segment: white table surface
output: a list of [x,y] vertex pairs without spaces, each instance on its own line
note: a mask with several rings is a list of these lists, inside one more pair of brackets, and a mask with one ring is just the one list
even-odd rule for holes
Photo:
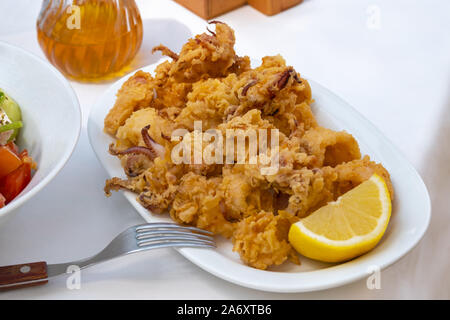
[[[81,273],[81,289],[67,290],[65,276],[44,286],[1,293],[0,299],[216,299],[359,299],[450,298],[450,37],[450,1],[388,0],[305,0],[301,5],[273,17],[268,17],[247,6],[217,18],[230,24],[236,31],[238,53],[258,58],[279,53],[302,74],[324,85],[348,101],[384,132],[410,160],[422,176],[430,192],[433,210],[430,227],[419,245],[397,263],[381,272],[381,290],[368,290],[365,279],[343,287],[311,293],[285,294],[267,293],[240,287],[217,278],[196,267],[171,248],[122,258],[87,269]],[[12,217],[0,226],[0,265],[44,260],[53,263],[82,258],[94,254],[126,227],[144,222],[122,195],[116,194],[108,199],[103,196],[103,185],[107,175],[95,157],[87,139],[86,124],[90,107],[110,84],[85,84],[71,82],[80,100],[83,116],[83,126],[81,136],[73,155],[63,170],[45,189],[14,213]],[[150,55],[150,48],[162,42],[177,51],[189,36],[205,31],[204,21],[172,1],[137,0],[145,26],[144,43],[138,59],[140,66],[154,62],[158,58]],[[0,39],[24,48],[38,55],[43,56],[36,40],[35,23],[41,2],[36,0],[1,0]],[[375,10],[380,14],[378,28],[367,27],[369,16]]]

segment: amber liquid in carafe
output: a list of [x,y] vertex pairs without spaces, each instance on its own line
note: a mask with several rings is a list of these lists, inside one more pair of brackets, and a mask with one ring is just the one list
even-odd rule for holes
[[[49,61],[67,76],[79,80],[89,81],[93,80],[113,78],[121,75],[128,71],[126,67],[136,54],[140,47],[143,35],[141,19],[137,8],[133,1],[123,1],[129,2],[129,6],[117,5],[122,1],[94,0],[84,0],[75,8],[68,9],[61,6],[60,10],[51,10],[47,13],[43,12],[41,16],[46,15],[43,20],[37,22],[38,41]],[[72,1],[75,6],[78,1]]]

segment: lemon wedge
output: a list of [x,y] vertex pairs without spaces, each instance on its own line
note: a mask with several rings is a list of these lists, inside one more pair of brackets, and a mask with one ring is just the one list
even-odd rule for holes
[[296,223],[291,225],[289,232],[289,243],[301,254],[312,259],[328,262],[340,262],[348,260],[363,254],[374,248],[384,234],[391,215],[391,201],[389,192],[385,182],[379,175],[373,174],[371,178],[344,194],[335,201],[329,203],[325,206],[320,208],[305,218]]

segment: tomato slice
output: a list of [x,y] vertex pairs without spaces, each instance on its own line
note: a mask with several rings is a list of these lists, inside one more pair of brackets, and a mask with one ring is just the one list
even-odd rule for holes
[[8,143],[4,146],[8,148],[14,153],[18,156],[19,156],[19,149],[17,145],[13,142],[12,141]]
[[4,207],[5,205],[6,200],[0,192],[0,208]]
[[18,168],[22,163],[22,162],[21,158],[16,155],[11,149],[7,147],[1,146],[0,149],[0,178],[5,176]]
[[28,157],[28,153],[27,149],[23,149],[22,152],[21,151],[19,155],[20,159],[24,160],[23,159],[26,157]]
[[31,180],[31,165],[28,163],[24,163],[16,169],[7,175],[0,179],[0,192],[6,200],[6,205],[10,202],[26,187]]

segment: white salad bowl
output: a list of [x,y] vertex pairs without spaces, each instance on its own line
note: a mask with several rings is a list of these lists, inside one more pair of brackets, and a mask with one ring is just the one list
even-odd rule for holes
[[16,142],[20,150],[26,149],[37,164],[37,170],[32,173],[32,179],[25,189],[12,201],[0,210],[0,222],[4,221],[6,216],[10,215],[16,208],[23,204],[36,194],[56,176],[70,157],[78,139],[81,127],[81,113],[77,97],[70,85],[63,75],[47,62],[22,49],[0,41],[0,87],[14,100],[18,103],[21,109],[23,126]]
[[[378,245],[370,252],[348,262],[338,264],[322,263],[300,256],[301,266],[287,262],[282,265],[265,271],[252,268],[243,264],[237,253],[232,252],[231,241],[217,237],[217,250],[190,248],[176,249],[186,258],[203,269],[223,279],[242,286],[265,291],[280,292],[302,292],[320,290],[343,285],[363,278],[396,262],[413,248],[423,236],[429,224],[431,213],[430,201],[427,189],[418,173],[390,141],[365,118],[344,101],[322,86],[308,78],[312,90],[312,94],[315,101],[311,107],[320,125],[336,130],[345,130],[353,135],[358,141],[362,154],[368,154],[373,161],[381,162],[390,173],[395,192],[391,221],[386,232]],[[91,144],[98,158],[110,176],[126,177],[119,159],[108,153],[108,145],[115,140],[103,131],[104,118],[114,104],[117,92],[121,86],[130,76],[126,76],[112,85],[100,98],[91,110],[88,123],[88,133]],[[137,203],[135,194],[125,190],[124,194],[127,199],[144,219],[149,222],[171,221],[169,215],[153,214]],[[155,64],[143,68],[143,71],[154,72]]]

